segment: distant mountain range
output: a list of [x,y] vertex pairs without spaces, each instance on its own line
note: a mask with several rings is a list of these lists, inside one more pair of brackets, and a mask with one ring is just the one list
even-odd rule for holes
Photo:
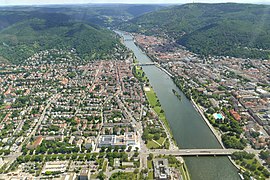
[[211,4],[195,3],[193,4],[186,4],[178,6],[170,7],[142,15],[120,25],[119,28],[124,30],[152,35],[168,36],[180,44],[186,47],[190,50],[203,56],[212,55],[221,55],[239,57],[268,59],[270,54],[270,6],[266,5],[244,4],[229,3],[219,4]]
[[19,21],[39,17],[49,16],[56,13],[66,15],[72,20],[81,21],[102,26],[110,26],[118,23],[141,15],[145,13],[150,12],[164,8],[167,5],[146,5],[112,4],[88,4],[84,5],[58,5],[36,6],[14,6],[0,7],[0,29],[8,26]]
[[58,48],[65,49],[76,48],[80,56],[85,59],[92,59],[104,57],[113,53],[117,46],[121,44],[115,34],[104,27],[116,27],[127,31],[144,33],[144,34],[164,36],[168,37],[192,51],[202,56],[215,55],[232,56],[236,57],[268,59],[270,54],[270,6],[266,5],[242,4],[231,3],[219,4],[212,4],[194,3],[189,4],[169,6],[165,5],[130,5],[114,4],[100,5],[36,6],[28,6],[0,7],[0,61],[20,62],[34,53],[41,50],[53,48]]
[[56,48],[70,50],[71,48],[75,48],[80,57],[86,60],[105,58],[115,53],[116,49],[122,46],[117,36],[111,31],[104,28],[130,19],[148,12],[162,8],[162,5],[111,5],[72,5],[64,6],[60,5],[54,6],[22,6],[0,7],[0,61],[8,61],[14,63],[19,63],[35,53],[42,50]]
[[0,59],[14,63],[20,63],[33,54],[42,50],[52,49],[56,48],[57,49],[70,50],[75,47],[79,56],[85,60],[104,58],[113,53],[115,53],[116,46],[121,44],[118,38],[111,31],[95,26],[91,26],[87,24],[78,22],[70,22],[65,19],[65,16],[60,16],[57,15],[51,16],[52,20],[48,20],[37,18],[18,22],[4,29],[0,33]]

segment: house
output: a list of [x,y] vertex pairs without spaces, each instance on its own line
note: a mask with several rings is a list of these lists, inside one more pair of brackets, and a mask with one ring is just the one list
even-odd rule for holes
[[38,136],[40,137],[37,137],[35,141],[34,140],[33,144],[27,146],[28,149],[34,149],[38,147],[42,142],[43,141],[43,137],[42,136]]
[[78,180],[86,180],[90,179],[90,173],[89,169],[85,168],[83,168],[80,173],[78,177]]
[[232,116],[233,116],[235,120],[240,121],[241,120],[241,116],[237,113],[239,112],[237,112],[232,109],[232,110],[229,111]]
[[168,159],[158,158],[160,159],[155,159],[153,160],[154,170],[154,178],[157,180],[169,180],[170,178],[170,171],[168,161]]

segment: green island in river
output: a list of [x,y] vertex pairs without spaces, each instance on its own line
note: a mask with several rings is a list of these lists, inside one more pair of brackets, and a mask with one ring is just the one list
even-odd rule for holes
[[181,101],[181,95],[174,89],[172,89],[172,91],[177,98]]

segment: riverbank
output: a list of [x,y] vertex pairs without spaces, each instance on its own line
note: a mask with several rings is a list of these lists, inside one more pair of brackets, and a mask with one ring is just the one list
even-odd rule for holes
[[198,106],[195,102],[191,97],[191,100],[190,100],[195,109],[198,111],[204,121],[207,125],[211,131],[215,136],[219,143],[223,149],[227,149],[224,146],[222,142],[221,135],[220,133],[219,135],[219,131],[218,133],[214,127],[213,127],[205,116],[203,112],[199,106]]
[[[179,92],[182,97],[180,102],[172,92],[172,89],[179,90],[169,75],[156,66],[143,66],[142,68],[148,78],[150,83],[158,97],[163,108],[166,114],[166,117],[170,125],[175,141],[183,148],[191,149],[194,148],[219,148],[220,146],[216,139],[203,120],[192,104],[181,91]],[[192,179],[202,180],[206,179],[210,180],[214,180],[218,179],[223,180],[239,180],[239,175],[237,174],[237,170],[226,157],[185,157],[185,164],[187,165],[189,173]],[[127,41],[124,42],[127,48],[131,49],[140,63],[151,63],[152,61],[135,45],[133,41],[131,41],[132,37],[128,34],[119,32]],[[220,167],[222,167],[222,171],[220,171]]]
[[[158,98],[152,87],[149,87],[145,88],[144,86],[144,92],[146,96],[147,100],[151,107],[152,112],[157,116],[161,124],[163,129],[165,130],[169,144],[169,149],[173,150],[178,148],[174,139],[173,140],[173,135],[168,121],[166,118],[164,111],[161,106]],[[143,70],[139,66],[135,66],[133,72],[135,76],[136,77],[143,82],[146,83],[149,81],[148,79],[144,74]],[[182,165],[180,169],[179,169],[182,174],[183,179],[186,180],[190,180],[190,176],[188,170],[184,161],[182,161]]]
[[[201,116],[205,123],[211,131],[214,136],[218,142],[220,146],[224,149],[226,149],[223,144],[222,141],[221,134],[211,125],[209,121],[205,116],[202,110],[195,102],[191,97],[190,102],[191,102],[193,106],[200,115]],[[161,67],[161,65],[157,63],[156,66],[158,68],[164,72],[173,80],[174,75],[167,70],[165,68]],[[153,56],[152,58],[148,57],[150,56],[142,49],[143,48],[136,43],[135,43],[139,48],[141,52],[145,54],[152,62],[157,62],[153,60]],[[229,161],[239,170],[240,170],[240,167],[234,162],[232,158],[228,156]]]
[[[218,133],[214,127],[213,127],[205,116],[200,107],[196,104],[192,98],[191,99],[192,105],[193,105],[195,109],[199,112],[202,118],[205,122],[209,128],[215,136],[219,143],[222,147],[224,149],[226,149],[223,144],[222,141],[220,133],[219,135]],[[229,159],[232,164],[239,170],[241,169],[234,161],[229,155],[228,157]]]
[[145,95],[149,104],[150,105],[153,112],[158,118],[160,121],[168,137],[171,146],[171,143],[172,145],[177,147],[176,144],[176,143],[173,139],[173,135],[168,121],[166,118],[164,110],[162,108],[158,98],[152,87],[145,86],[149,81],[144,72],[140,66],[134,66],[133,72],[135,77],[139,80],[144,83],[144,87],[143,87]]
[[[225,149],[225,148],[222,142],[221,135],[222,134],[218,134],[218,133],[214,127],[213,127],[205,116],[200,107],[196,104],[192,98],[190,99],[192,100],[190,100],[193,106],[197,111],[200,115],[211,131],[214,135],[215,137],[218,141],[222,148]],[[164,72],[173,79],[174,75],[167,70],[165,68],[161,67],[161,65],[157,63],[156,66],[158,68]],[[157,61],[153,60],[153,57],[150,57],[147,52],[144,51],[144,50],[138,43],[134,42],[136,46],[137,45],[138,46],[142,53],[143,53],[150,59],[151,59],[152,62],[156,62]]]
[[[169,124],[167,120],[163,110],[161,107],[161,105],[157,107],[158,106],[155,106],[158,101],[158,99],[152,87],[151,86],[149,91],[145,91],[145,95],[146,95],[148,101],[152,107],[153,108],[151,108],[158,117],[167,135],[170,145],[169,149],[178,149],[178,145],[177,147],[175,140],[173,138],[172,132],[169,126]],[[190,180],[190,176],[186,165],[184,161],[183,161],[181,166],[180,171],[184,180]],[[154,106],[156,107],[153,107]]]

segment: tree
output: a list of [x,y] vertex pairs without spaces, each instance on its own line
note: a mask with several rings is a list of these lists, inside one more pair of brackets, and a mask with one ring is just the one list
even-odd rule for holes
[[119,148],[120,147],[116,146],[114,148],[114,152],[118,152]]
[[107,149],[107,152],[111,152],[112,151],[112,147],[110,145]]
[[132,150],[132,146],[129,146],[127,152],[130,152]]
[[100,171],[98,174],[97,178],[100,178],[98,179],[102,180],[106,179],[106,176],[103,171]]
[[134,157],[138,157],[139,156],[139,152],[135,152],[134,155]]
[[264,169],[262,172],[265,177],[269,178],[270,176],[270,174],[267,169]]
[[270,151],[261,151],[260,153],[260,157],[263,159],[268,159],[266,158],[270,157]]
[[144,173],[148,173],[148,169],[146,168],[141,171]]
[[27,162],[30,161],[31,157],[30,155],[26,155],[24,159],[26,163]]
[[154,154],[150,153],[147,159],[151,161],[153,159],[153,155]]
[[100,150],[100,152],[105,152],[106,148],[107,147],[102,146]]
[[50,176],[48,175],[52,175],[52,172],[51,171],[47,171],[46,170],[45,175]]
[[134,171],[135,174],[138,174],[139,173],[139,169],[137,167]]
[[158,140],[160,139],[160,134],[156,133],[153,138],[153,139],[157,141]]

